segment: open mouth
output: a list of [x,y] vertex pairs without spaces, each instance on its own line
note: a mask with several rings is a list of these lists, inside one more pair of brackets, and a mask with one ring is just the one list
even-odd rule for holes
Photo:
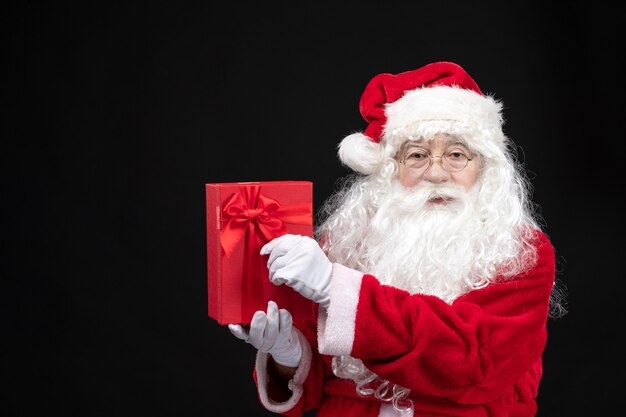
[[432,195],[427,201],[431,204],[446,204],[453,200],[453,198],[449,196],[436,194],[437,195]]

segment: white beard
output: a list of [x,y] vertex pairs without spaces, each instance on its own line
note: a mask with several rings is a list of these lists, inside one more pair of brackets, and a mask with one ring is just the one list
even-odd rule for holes
[[[405,189],[395,182],[388,198],[376,212],[358,249],[360,260],[366,272],[376,276],[381,283],[394,286],[415,293],[435,295],[449,302],[471,289],[486,284],[485,280],[472,274],[480,248],[481,222],[476,209],[475,192],[468,192],[455,186],[425,185],[413,190]],[[443,197],[447,204],[433,204],[428,201],[434,197]]]
[[[367,214],[359,226],[352,220],[349,236],[338,236],[346,230],[335,230],[330,225],[327,230],[327,251],[331,260],[374,276],[382,283],[416,293],[435,295],[450,303],[459,296],[473,289],[485,287],[495,275],[497,264],[511,257],[511,250],[503,250],[494,244],[499,240],[511,240],[513,230],[498,230],[495,236],[485,232],[477,197],[477,188],[470,191],[451,185],[421,185],[413,189],[406,189],[394,180],[377,195],[378,205],[368,201],[360,201],[366,208]],[[338,218],[353,216],[353,207],[343,205],[334,216]],[[433,204],[428,201],[437,196],[449,201],[445,204]]]

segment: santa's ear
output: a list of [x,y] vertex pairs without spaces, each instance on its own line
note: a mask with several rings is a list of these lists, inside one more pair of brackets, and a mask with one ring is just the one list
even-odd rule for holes
[[338,151],[339,157],[343,164],[355,171],[367,175],[374,173],[381,165],[383,158],[383,153],[381,144],[373,141],[368,137],[361,133],[354,133],[344,138],[340,143],[338,147]]

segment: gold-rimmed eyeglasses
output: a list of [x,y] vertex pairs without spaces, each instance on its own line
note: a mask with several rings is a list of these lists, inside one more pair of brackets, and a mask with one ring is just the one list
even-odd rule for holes
[[433,165],[433,159],[437,158],[441,159],[442,167],[446,172],[458,172],[463,170],[473,158],[469,156],[463,151],[457,148],[452,149],[447,151],[441,155],[430,155],[429,152],[424,149],[418,148],[409,149],[399,162],[403,163],[407,168],[417,171],[425,172]]

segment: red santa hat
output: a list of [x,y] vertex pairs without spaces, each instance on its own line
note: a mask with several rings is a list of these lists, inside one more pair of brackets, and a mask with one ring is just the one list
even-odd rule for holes
[[489,154],[492,147],[502,150],[505,145],[505,139],[502,129],[503,119],[501,113],[502,105],[491,96],[483,94],[477,84],[462,67],[452,62],[435,62],[414,70],[396,74],[385,73],[374,76],[367,85],[360,99],[360,113],[369,124],[364,132],[353,133],[342,140],[339,146],[339,156],[341,161],[353,170],[365,174],[377,172],[386,156],[393,157],[403,143],[407,140],[420,137],[429,138],[438,133],[447,133],[459,136],[466,140],[469,146]]

